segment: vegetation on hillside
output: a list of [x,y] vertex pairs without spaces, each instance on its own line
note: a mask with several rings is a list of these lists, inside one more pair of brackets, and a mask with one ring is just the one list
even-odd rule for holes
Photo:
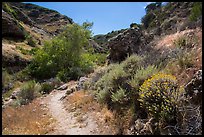
[[[97,35],[93,37],[90,29],[94,23],[85,22],[81,25],[75,23],[67,25],[62,33],[45,42],[41,48],[36,47],[36,41],[28,34],[26,38],[30,47],[35,47],[30,50],[26,50],[19,46],[17,48],[22,54],[34,56],[31,62],[24,70],[13,75],[3,68],[2,73],[2,91],[9,91],[3,95],[6,97],[10,97],[15,88],[17,83],[20,90],[13,104],[17,109],[10,108],[3,110],[3,134],[9,134],[19,132],[15,125],[25,128],[25,120],[17,116],[14,112],[18,113],[29,120],[33,120],[28,114],[24,113],[21,107],[27,108],[29,113],[34,115],[36,119],[37,125],[30,122],[28,122],[27,130],[21,132],[36,133],[34,129],[38,129],[37,133],[44,134],[48,132],[48,130],[33,127],[36,126],[43,126],[43,124],[48,124],[50,120],[43,117],[41,123],[39,119],[39,114],[44,112],[40,110],[38,114],[29,107],[34,99],[44,94],[48,94],[63,82],[67,82],[73,80],[77,80],[81,77],[86,75],[87,79],[82,85],[85,92],[76,92],[69,96],[67,100],[71,107],[69,111],[81,109],[85,112],[78,116],[84,115],[86,111],[94,110],[100,112],[108,112],[103,117],[107,116],[106,122],[115,126],[118,130],[117,134],[129,134],[133,131],[135,132],[131,134],[171,135],[202,134],[202,106],[197,105],[193,105],[187,95],[184,87],[192,77],[192,74],[186,72],[196,71],[202,68],[201,59],[202,61],[202,39],[194,30],[193,33],[188,33],[176,38],[169,47],[165,45],[164,49],[158,49],[154,48],[158,45],[152,45],[151,50],[147,50],[145,54],[134,54],[130,55],[123,61],[119,63],[113,63],[108,65],[104,65],[106,61],[106,54],[99,53],[95,53],[94,48],[90,45],[89,41],[92,37],[98,44],[103,45],[111,38],[125,31],[126,29],[111,32],[106,35]],[[175,7],[170,3],[163,7],[161,2],[150,3],[145,9],[147,14],[142,18],[142,25],[134,23],[130,23],[130,28],[150,29],[160,26],[167,28],[171,25],[167,19],[168,13],[163,11],[172,11]],[[195,1],[188,17],[191,21],[195,22],[202,17],[202,3]],[[15,15],[14,11],[4,4],[4,9]],[[94,71],[98,66],[105,66],[96,72]],[[10,121],[10,116],[5,113],[10,113],[15,120]],[[45,81],[50,78],[52,81]],[[18,85],[18,81],[23,82]],[[145,125],[143,129],[141,125]],[[15,121],[22,120],[18,122]]]
[[[108,106],[109,109],[117,113],[116,120],[117,118],[118,126],[126,135],[127,131],[127,125],[136,119],[143,119],[150,120],[152,117],[158,125],[153,128],[151,134],[177,134],[169,127],[171,126],[179,129],[178,134],[187,134],[188,129],[180,125],[182,121],[186,124],[191,121],[190,117],[195,117],[187,113],[191,111],[185,107],[186,103],[191,107],[190,101],[183,96],[185,91],[183,87],[190,79],[183,79],[183,76],[186,71],[194,68],[199,69],[196,60],[196,54],[199,47],[197,36],[190,37],[188,36],[181,36],[174,41],[173,43],[175,47],[173,50],[166,51],[158,56],[154,56],[158,53],[153,50],[149,52],[147,56],[132,55],[126,58],[126,60],[120,63],[110,64],[106,69],[101,72],[97,73],[97,80],[93,84],[92,80],[86,83],[86,90],[93,90],[98,101]],[[195,127],[197,125],[193,125],[196,130],[197,131],[188,134],[200,134],[201,128],[199,123],[199,127]],[[192,113],[196,113],[198,119],[200,119],[201,114],[195,110],[192,110]],[[186,121],[179,116],[185,114],[189,116]],[[182,109],[180,108],[186,108],[185,113]],[[127,112],[129,112],[127,117]]]
[[124,31],[128,29],[120,29],[122,30],[112,31],[110,32],[105,35],[99,34],[94,36],[93,39],[95,41],[100,45],[102,45],[100,46],[104,45],[103,49],[104,48],[107,49],[107,47],[105,47],[105,45],[104,44],[111,38],[119,34],[120,33],[124,32]]
[[102,57],[105,55],[95,54],[94,53],[93,47],[90,47],[88,41],[90,39],[91,35],[91,31],[88,30],[91,26],[91,24],[89,23],[85,23],[81,26],[77,24],[69,24],[66,28],[66,30],[56,37],[49,41],[45,42],[43,48],[37,51],[32,62],[29,66],[29,70],[31,75],[39,79],[46,79],[51,78],[56,76],[63,81],[65,81],[73,79],[78,79],[79,77],[84,75],[92,71],[95,64],[101,62],[103,63],[104,58]]
[[200,17],[202,16],[202,2],[195,2],[193,6],[189,17],[191,21],[195,21]]

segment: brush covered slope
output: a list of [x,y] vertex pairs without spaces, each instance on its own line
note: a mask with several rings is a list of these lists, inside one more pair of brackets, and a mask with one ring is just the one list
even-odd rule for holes
[[[3,69],[2,74],[3,112],[3,134],[103,134],[126,135],[202,135],[202,11],[202,2],[167,2],[165,5],[160,2],[155,2],[146,6],[146,14],[141,20],[142,24],[130,23],[130,28],[113,31],[105,35],[100,35],[92,36],[90,29],[93,24],[87,22],[81,25],[72,22],[70,18],[62,16],[55,11],[40,7],[35,5],[22,3],[3,3],[2,19],[4,26],[2,26],[4,32],[3,43],[3,62],[11,62],[4,64],[5,68],[11,67],[14,71],[17,62],[23,62],[24,69],[13,76],[8,69]],[[62,29],[50,26],[60,26],[61,21],[64,27],[67,22],[68,24],[60,34],[57,33]],[[17,117],[18,112],[21,116],[26,116],[29,121],[29,126],[26,127],[26,123],[22,117]],[[10,31],[5,26],[11,27],[16,30],[15,33]],[[30,62],[22,61],[17,55],[23,58],[27,58]],[[34,119],[39,116],[42,112],[42,121]],[[40,38],[41,42],[36,42],[37,38]],[[20,125],[15,122],[21,120]],[[28,112],[34,114],[28,116]],[[31,40],[35,41],[33,46]],[[37,47],[40,50],[33,50]],[[17,106],[17,110],[12,108]],[[37,130],[32,130],[37,126]],[[8,55],[10,58],[5,59]],[[13,57],[13,65],[11,61]],[[43,42],[46,39],[50,40]],[[54,121],[49,118],[54,118]]]

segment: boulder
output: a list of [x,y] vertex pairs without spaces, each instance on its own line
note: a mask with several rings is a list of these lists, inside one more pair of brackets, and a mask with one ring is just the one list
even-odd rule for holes
[[75,85],[72,85],[69,87],[68,88],[66,91],[66,95],[68,95],[72,93],[73,93],[73,92],[78,90],[78,84],[73,84]]
[[84,82],[88,80],[88,78],[86,77],[80,77],[80,78],[77,85],[77,90],[79,90],[83,89],[83,86]]
[[56,89],[59,90],[64,90],[68,88],[68,84],[67,83],[63,85]]
[[153,135],[155,134],[155,130],[157,126],[158,123],[154,120],[156,119],[151,118],[149,119],[137,119],[134,124],[130,129],[130,134],[135,135]]
[[107,58],[108,58],[110,64],[111,63],[120,62],[124,60],[127,56],[132,54],[134,53],[138,54],[145,50],[144,49],[145,45],[150,42],[143,33],[140,29],[136,28],[130,28],[110,39],[109,40],[107,44],[108,47],[110,52]]

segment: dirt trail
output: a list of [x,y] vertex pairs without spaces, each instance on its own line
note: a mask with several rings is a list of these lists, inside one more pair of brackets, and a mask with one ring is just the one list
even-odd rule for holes
[[91,135],[98,134],[97,131],[97,125],[95,121],[87,114],[84,118],[85,120],[79,123],[78,121],[77,123],[76,117],[73,115],[77,112],[69,112],[65,110],[63,102],[63,97],[65,96],[66,92],[66,90],[53,90],[48,96],[44,98],[43,103],[44,104],[46,104],[48,109],[53,117],[56,121],[54,124],[55,130],[50,133],[47,134],[54,135]]

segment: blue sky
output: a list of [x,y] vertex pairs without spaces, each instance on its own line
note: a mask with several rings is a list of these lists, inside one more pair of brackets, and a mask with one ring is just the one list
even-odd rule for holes
[[105,34],[112,31],[113,30],[118,30],[122,29],[127,28],[129,27],[131,23],[136,22],[134,23],[139,23],[141,22],[141,18],[145,15],[145,7],[152,2],[26,2],[41,6],[58,11],[58,12],[71,18],[72,18],[75,23],[81,24],[86,21],[93,22],[94,24],[92,28],[92,31],[94,35],[101,34]]

